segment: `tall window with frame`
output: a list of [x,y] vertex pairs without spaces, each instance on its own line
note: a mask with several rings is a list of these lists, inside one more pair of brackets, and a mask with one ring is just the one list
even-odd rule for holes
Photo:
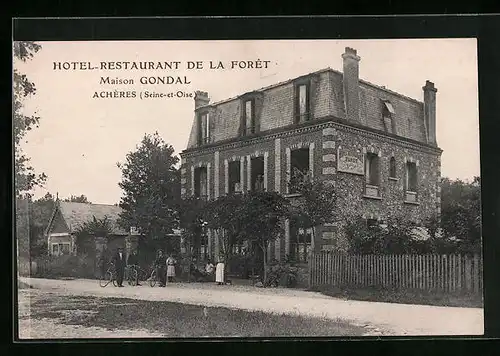
[[194,177],[194,184],[195,182],[194,190],[194,196],[202,199],[205,200],[207,199],[207,167],[205,166],[201,166],[203,167],[199,167],[195,168]]
[[389,178],[391,178],[395,179],[396,177],[396,161],[394,157],[391,157],[389,163]]
[[295,118],[295,123],[301,123],[309,120],[310,116],[310,86],[307,82],[296,86],[295,110],[296,113]]
[[200,257],[203,261],[204,260],[208,259],[209,252],[208,249],[208,236],[206,233],[202,233],[201,235],[200,244]]
[[244,116],[245,132],[247,135],[254,134],[256,131],[255,118],[255,114],[254,110],[255,106],[255,103],[253,99],[250,99],[245,101],[244,106]]
[[393,117],[395,113],[395,111],[392,105],[389,101],[384,101],[383,112],[382,114],[385,128],[387,133],[395,133],[394,130],[394,126]]
[[377,154],[371,153],[367,153],[365,157],[365,183],[366,181],[365,190],[365,196],[370,197],[376,198],[380,198],[380,187],[379,189],[380,183],[379,158]]
[[299,226],[297,221],[292,220],[290,224],[290,258],[294,261],[298,263],[307,263],[308,259],[309,252],[311,251],[312,229],[305,229]]
[[379,158],[377,154],[372,153],[368,153],[366,154],[365,163],[365,174],[366,184],[372,186],[379,186]]
[[415,162],[407,162],[406,167],[406,190],[410,192],[416,193],[417,191],[417,167]]

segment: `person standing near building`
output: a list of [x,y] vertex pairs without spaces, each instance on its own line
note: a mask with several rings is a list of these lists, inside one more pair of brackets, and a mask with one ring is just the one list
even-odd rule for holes
[[123,281],[126,263],[125,257],[123,251],[122,247],[118,248],[117,252],[114,257],[113,260],[115,267],[116,275],[116,279],[118,287],[123,287]]
[[175,266],[176,262],[172,255],[170,254],[166,261],[167,269],[167,283],[169,282],[173,282],[175,277]]
[[219,258],[219,260],[216,266],[216,273],[215,271],[216,276],[215,280],[218,286],[219,285],[223,285],[224,283],[224,279],[225,265],[222,258]]
[[161,249],[157,251],[157,256],[155,260],[154,264],[156,271],[157,279],[158,277],[160,287],[165,287],[166,283],[165,279],[166,275],[165,270],[166,262],[165,257],[162,250]]

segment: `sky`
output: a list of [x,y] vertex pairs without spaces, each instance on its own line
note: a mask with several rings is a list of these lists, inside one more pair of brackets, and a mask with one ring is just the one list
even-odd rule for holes
[[[156,132],[179,153],[186,147],[194,115],[194,99],[188,96],[196,90],[208,91],[212,103],[223,100],[243,93],[328,67],[342,72],[342,54],[347,46],[355,48],[361,58],[359,72],[360,78],[416,99],[423,101],[422,87],[427,79],[434,82],[437,89],[437,142],[442,151],[442,177],[469,179],[480,173],[477,59],[476,39],[406,39],[401,40],[386,40],[206,41],[139,41],[39,42],[43,48],[27,63],[14,62],[15,68],[26,75],[36,85],[37,93],[25,101],[25,114],[36,113],[41,117],[40,126],[29,133],[21,144],[36,171],[49,176],[45,186],[34,191],[35,199],[48,193],[59,194],[60,198],[84,194],[93,203],[112,204],[119,203],[122,192],[118,185],[122,174],[116,163],[124,162],[126,154],[137,147],[144,135]],[[123,70],[109,70],[99,68],[101,62],[122,62],[126,61],[179,62],[179,69]],[[150,77],[167,76],[186,78],[189,84],[153,85],[139,83],[142,76]],[[137,91],[137,98],[93,98],[95,92],[116,90]],[[96,70],[54,70],[54,62],[89,62]],[[188,93],[186,97],[162,98],[139,98],[139,92]],[[231,61],[258,61],[267,63],[267,68],[231,68]],[[101,84],[101,77],[132,79],[134,84]],[[202,69],[186,69],[187,61],[204,63]],[[210,60],[215,68],[221,61],[224,68],[210,69]]]

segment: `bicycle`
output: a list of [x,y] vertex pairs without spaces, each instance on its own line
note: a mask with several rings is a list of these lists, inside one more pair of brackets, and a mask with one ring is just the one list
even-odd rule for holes
[[156,270],[154,267],[151,273],[149,278],[148,279],[150,287],[154,287],[158,281]]
[[138,265],[131,265],[126,267],[126,272],[127,280],[129,285],[133,286],[137,285],[137,282],[145,281],[150,279],[151,274],[149,274],[143,269]]
[[105,273],[105,274],[100,276],[99,284],[101,287],[105,287],[111,283],[112,283],[116,288],[118,284],[116,278],[116,271],[113,263],[110,266]]

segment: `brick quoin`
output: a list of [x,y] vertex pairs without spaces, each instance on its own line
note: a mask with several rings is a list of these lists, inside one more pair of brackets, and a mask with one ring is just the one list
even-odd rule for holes
[[[279,161],[279,191],[286,194],[287,172],[287,149],[301,144],[304,148],[314,142],[313,166],[315,178],[322,178],[334,182],[338,196],[336,221],[319,228],[314,244],[314,250],[318,251],[324,248],[343,250],[347,248],[343,228],[346,221],[359,214],[383,220],[400,215],[418,223],[439,213],[439,191],[442,150],[438,147],[435,139],[436,105],[436,90],[433,83],[428,81],[423,88],[424,102],[402,95],[358,78],[360,58],[355,49],[347,48],[344,57],[344,73],[328,68],[232,98],[216,103],[211,103],[205,91],[195,104],[196,108],[188,146],[181,154],[184,171],[181,190],[188,195],[192,191],[191,168],[210,164],[209,177],[211,198],[217,185],[220,196],[225,193],[225,172],[224,161],[244,157],[243,175],[245,191],[248,183],[247,156],[267,153],[267,190],[278,190],[275,181],[276,165]],[[336,154],[358,157],[364,163],[366,153],[371,151],[379,154],[379,185],[377,198],[367,196],[365,175],[341,172]],[[255,110],[260,130],[253,134],[241,136],[241,120],[244,103],[243,98],[247,95],[258,95]],[[296,101],[296,83],[309,82],[310,116],[305,122],[295,123]],[[417,173],[417,201],[408,201],[406,190],[406,165],[408,161],[418,162]],[[209,112],[210,135],[206,142],[198,143],[200,112]],[[286,234],[271,249],[274,259],[283,260],[290,236]],[[396,178],[389,177],[389,163],[392,156],[396,161]],[[395,132],[386,128],[384,117],[389,111]],[[218,180],[215,175],[215,154],[218,154]],[[217,251],[212,247],[213,257],[217,257]],[[218,246],[213,240],[210,246]]]

